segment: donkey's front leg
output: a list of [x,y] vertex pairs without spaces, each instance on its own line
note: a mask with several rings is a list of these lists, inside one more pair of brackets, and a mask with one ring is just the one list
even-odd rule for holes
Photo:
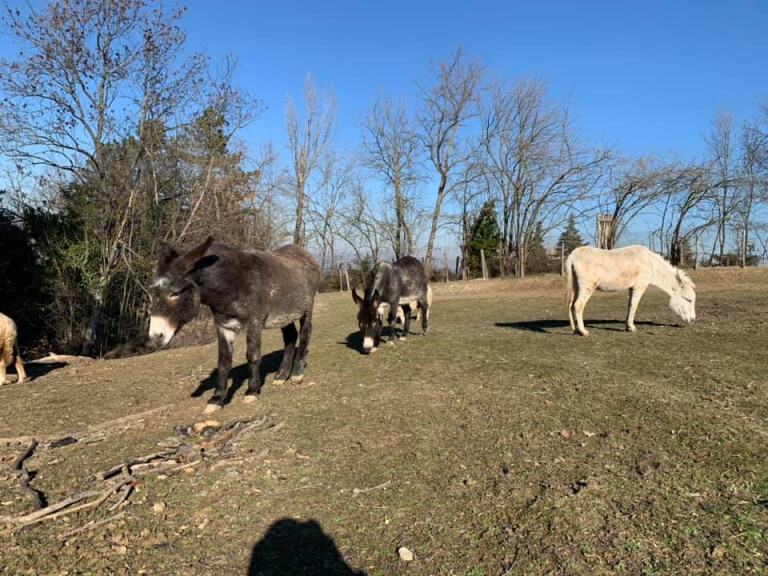
[[218,338],[218,377],[216,390],[212,398],[209,400],[204,412],[211,413],[219,409],[223,406],[226,397],[228,376],[231,370],[235,335],[235,331],[221,326],[217,326]]
[[254,401],[259,397],[262,384],[260,372],[262,326],[260,322],[252,321],[248,327],[246,338],[247,338],[247,347],[246,356],[249,367],[249,382],[243,403],[249,403]]
[[634,324],[634,318],[639,302],[647,287],[647,286],[639,285],[629,289],[628,312],[626,324],[626,330],[630,332],[635,332],[636,328]]

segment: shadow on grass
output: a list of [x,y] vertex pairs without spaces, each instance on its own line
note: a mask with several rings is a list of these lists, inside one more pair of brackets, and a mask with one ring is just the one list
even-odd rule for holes
[[[246,362],[240,365],[232,368],[229,376],[232,381],[227,394],[224,404],[229,404],[237,391],[244,385],[249,376],[249,367]],[[259,367],[259,375],[262,385],[269,374],[276,373],[279,369],[283,354],[283,350],[279,350],[263,355]],[[190,395],[196,398],[216,388],[218,375],[218,369],[213,369],[207,378],[201,381],[196,390]]]
[[320,525],[314,520],[302,522],[287,518],[274,522],[261,541],[256,544],[253,549],[248,572],[248,576],[366,576],[364,572],[355,571],[347,565],[331,537],[324,533]]
[[[495,323],[495,327],[508,328],[542,333],[563,334],[562,329],[569,329],[565,334],[570,334],[570,326],[568,320],[535,320],[516,322],[500,323]],[[616,320],[593,320],[589,321],[585,321],[585,327],[590,328],[600,327],[598,329],[610,331],[617,331],[621,332],[625,331],[625,322]],[[678,328],[681,326],[658,323],[649,321],[636,321],[635,326],[640,327],[644,326],[672,328]]]
[[[53,371],[67,367],[70,364],[66,362],[56,362],[46,363],[30,362],[24,364],[25,371],[29,380],[44,376]],[[11,371],[16,369],[12,365],[8,367],[8,376],[10,377],[13,372]]]
[[[362,350],[362,345],[363,339],[360,331],[355,331],[357,332],[350,333],[343,342],[338,342],[338,344],[345,345],[346,347],[356,351],[362,355],[365,355]],[[390,333],[388,327],[383,327],[380,346],[383,346],[389,339],[389,335]],[[422,335],[422,332],[414,330],[412,326],[411,329],[407,336],[411,337],[414,336]],[[398,328],[398,335],[402,334],[402,329]]]

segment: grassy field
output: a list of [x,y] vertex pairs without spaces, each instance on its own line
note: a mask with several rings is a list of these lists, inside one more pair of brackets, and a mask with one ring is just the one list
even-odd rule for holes
[[[222,422],[267,414],[277,428],[240,435],[216,463],[171,476],[140,476],[127,500],[112,512],[104,506],[24,528],[0,526],[0,574],[307,574],[328,575],[675,574],[768,574],[768,270],[704,270],[692,275],[698,286],[697,323],[683,327],[668,309],[665,294],[650,289],[639,306],[636,334],[623,332],[626,295],[596,294],[586,308],[587,340],[571,334],[565,317],[562,279],[556,277],[436,285],[431,331],[367,357],[355,351],[355,308],[348,294],[320,294],[305,383],[275,386],[269,373],[259,402],[242,404],[243,387],[214,418]],[[157,451],[157,441],[177,434],[175,427],[201,421],[217,357],[214,344],[122,360],[82,362],[51,370],[30,368],[34,381],[0,387],[0,437],[94,431],[79,442],[55,448],[41,446],[27,462],[35,486],[53,503],[94,486],[93,474],[131,458]],[[9,469],[20,447],[0,445],[0,517],[31,512],[31,501]],[[277,369],[280,331],[269,331],[264,342],[267,372]],[[126,426],[97,429],[100,422],[162,408]],[[122,517],[68,538],[58,536],[123,510]],[[244,339],[238,337],[235,376],[243,375]],[[401,545],[414,552],[411,563],[398,558]]]

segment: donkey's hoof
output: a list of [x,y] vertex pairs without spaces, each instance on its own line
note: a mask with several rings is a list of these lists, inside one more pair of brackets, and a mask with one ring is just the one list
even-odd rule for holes
[[398,339],[399,341],[404,342],[407,340],[407,337],[404,336],[400,336]]
[[214,404],[210,403],[206,405],[206,407],[203,412],[205,414],[210,414],[218,411],[222,409],[222,406],[218,404]]
[[586,330],[582,332],[581,331],[580,335],[586,338],[587,336],[588,338],[590,334],[589,331]]
[[394,346],[395,344],[394,340],[388,340],[387,343],[390,346]]
[[373,347],[375,348],[371,348],[369,353],[372,354],[378,351],[378,347]]
[[635,326],[634,325],[632,326],[627,326],[626,329],[627,332],[636,332],[637,330]]
[[273,384],[277,385],[281,385],[285,384],[287,380],[283,378],[274,377]]
[[301,375],[296,375],[291,377],[291,383],[294,384],[300,384],[302,383],[304,379],[304,374],[299,374]]
[[246,394],[243,398],[243,403],[245,404],[249,404],[255,402],[259,399],[259,396],[254,394]]

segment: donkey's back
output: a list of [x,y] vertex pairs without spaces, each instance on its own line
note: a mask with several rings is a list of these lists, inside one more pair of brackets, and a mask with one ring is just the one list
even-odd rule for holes
[[606,250],[588,246],[582,246],[574,250],[569,256],[566,262],[566,273],[575,275],[574,281],[581,285],[592,285],[597,289],[603,291],[620,291],[639,284],[648,284],[653,277],[657,256],[643,246],[632,246],[610,250]]
[[[322,279],[322,272],[320,267],[308,251],[296,245],[285,245],[271,252],[255,251],[243,251],[231,261],[223,263],[221,266],[241,268],[241,273],[247,280],[241,290],[249,293],[244,299],[246,306],[258,315],[266,314],[266,327],[283,326],[289,321],[298,319],[311,310]],[[211,252],[216,253],[215,244]]]

